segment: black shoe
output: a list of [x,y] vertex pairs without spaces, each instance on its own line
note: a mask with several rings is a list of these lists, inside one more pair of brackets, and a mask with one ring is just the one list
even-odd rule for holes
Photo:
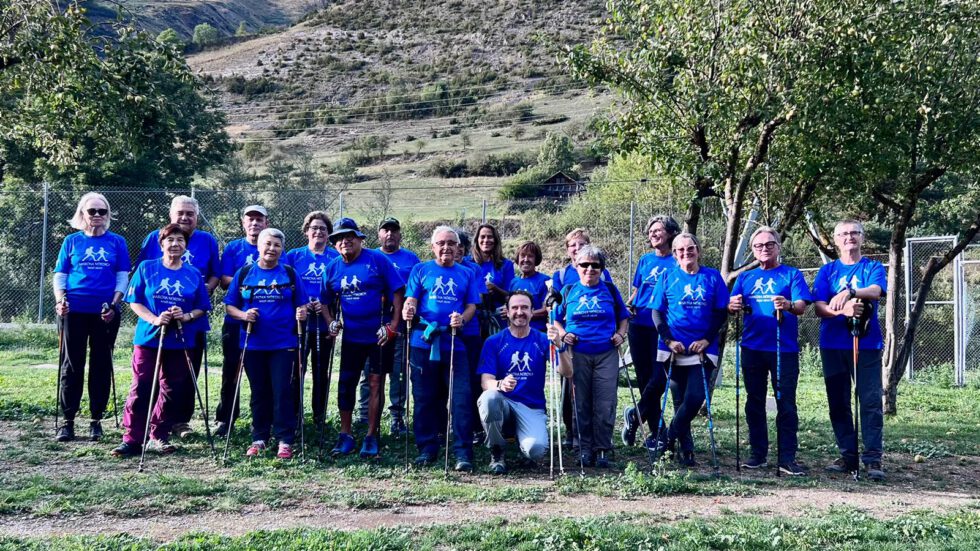
[[474,432],[472,441],[473,445],[481,445],[485,442],[486,438],[486,434],[484,430],[480,430]]
[[693,451],[682,451],[678,457],[678,463],[682,466],[689,468],[699,466],[695,459]]
[[621,433],[621,438],[624,445],[628,447],[631,447],[635,445],[636,435],[640,422],[636,409],[631,406],[624,409],[624,424]]
[[457,458],[454,468],[455,472],[466,472],[468,473],[473,471],[473,466],[471,461],[467,458],[463,457],[464,458]]
[[582,466],[587,467],[595,467],[595,458],[593,454],[589,452],[584,452],[579,455]]
[[791,476],[806,476],[808,471],[804,468],[795,461],[788,463],[780,464],[778,468],[781,473]]
[[225,422],[218,422],[215,429],[214,434],[215,437],[226,437],[228,433],[229,425]]
[[102,438],[104,434],[102,429],[101,422],[97,420],[93,420],[90,424],[90,441],[98,441]]
[[428,466],[434,463],[436,460],[435,454],[430,453],[426,452],[422,452],[415,458],[414,462],[415,466],[420,467]]
[[56,441],[61,442],[67,442],[71,441],[75,439],[74,426],[73,421],[66,421],[65,424],[60,427],[56,435]]
[[747,460],[743,462],[740,467],[753,470],[762,469],[768,467],[768,463],[766,459],[752,456]]
[[489,467],[489,472],[494,475],[502,475],[506,473],[505,454],[504,448],[501,446],[493,446],[491,449],[491,459]]
[[402,417],[395,417],[391,419],[390,428],[390,435],[395,436],[404,435],[407,431],[407,427]]
[[595,468],[610,468],[610,462],[607,451],[601,450],[596,454],[595,463]]
[[858,467],[857,463],[848,461],[842,457],[841,457],[825,467],[825,471],[836,473],[850,473],[856,471]]
[[872,462],[865,465],[868,477],[873,481],[880,482],[885,480],[885,474],[883,470],[882,466],[880,462]]
[[139,444],[131,444],[124,442],[122,444],[110,452],[113,457],[133,457],[141,454],[142,449]]

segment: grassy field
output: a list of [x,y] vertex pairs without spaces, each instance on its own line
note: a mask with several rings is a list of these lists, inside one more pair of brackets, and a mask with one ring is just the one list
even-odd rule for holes
[[[823,474],[821,466],[835,457],[822,382],[813,353],[805,353],[800,384],[800,460],[811,468],[811,477],[777,479],[772,471],[735,473],[734,389],[730,385],[719,388],[713,403],[722,476],[712,477],[704,419],[696,420],[694,434],[700,467],[688,471],[666,460],[651,467],[643,450],[618,447],[611,471],[588,469],[579,477],[570,454],[565,456],[568,475],[549,481],[548,468],[520,464],[513,449],[507,456],[513,472],[504,480],[486,475],[487,451],[477,449],[477,474],[444,474],[440,468],[406,470],[404,440],[383,437],[382,458],[371,463],[356,457],[318,460],[317,435],[307,423],[307,461],[282,462],[269,457],[246,461],[248,407],[231,441],[229,461],[216,467],[202,434],[177,443],[181,451],[169,457],[148,456],[145,473],[136,473],[137,461],[113,459],[107,452],[119,442],[120,432],[108,419],[106,441],[59,444],[51,439],[56,369],[56,342],[48,330],[0,331],[0,496],[0,545],[7,548],[148,548],[164,540],[176,548],[252,548],[269,545],[284,548],[315,542],[317,546],[352,548],[487,548],[508,545],[520,548],[605,548],[612,541],[620,548],[843,548],[903,548],[912,543],[929,548],[972,549],[980,537],[977,490],[980,474],[980,391],[975,382],[963,389],[950,388],[923,374],[916,383],[901,386],[900,415],[885,420],[887,482],[881,485]],[[245,513],[292,519],[284,525],[304,530],[245,532],[230,519]],[[121,334],[115,359],[120,408],[129,386],[127,336]],[[219,351],[211,347],[210,402],[212,410],[217,402]],[[100,519],[106,530],[58,528],[65,519]],[[161,533],[132,528],[149,518],[170,528]],[[336,514],[345,519],[338,533],[323,519]],[[623,380],[619,398],[621,406],[630,400]],[[338,428],[332,417],[327,447]],[[715,511],[702,519],[701,510]]]

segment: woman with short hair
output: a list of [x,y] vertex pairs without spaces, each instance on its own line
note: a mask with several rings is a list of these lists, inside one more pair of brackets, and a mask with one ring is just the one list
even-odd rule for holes
[[531,328],[546,332],[546,324],[548,315],[547,310],[543,305],[548,293],[548,276],[537,271],[537,267],[541,264],[543,257],[540,247],[531,240],[522,244],[515,253],[515,262],[519,269],[518,276],[510,283],[509,292],[521,290],[527,292],[532,298],[532,317],[530,321]]
[[87,350],[89,354],[89,405],[91,417],[89,436],[94,442],[103,436],[101,424],[109,400],[112,377],[112,349],[120,324],[120,303],[127,285],[131,265],[125,238],[109,231],[112,214],[108,201],[103,194],[89,192],[80,198],[70,225],[80,231],[68,235],[63,241],[54,271],[53,286],[57,314],[62,327],[64,352],[60,372],[61,381],[59,401],[64,417],[64,424],[57,430],[56,441],[65,442],[75,439],[74,420],[80,408]]

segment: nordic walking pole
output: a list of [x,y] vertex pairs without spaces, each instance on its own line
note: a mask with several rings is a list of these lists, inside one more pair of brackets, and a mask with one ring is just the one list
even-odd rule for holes
[[[410,317],[406,322],[405,349],[405,359],[404,378],[402,388],[403,395],[402,399],[403,409],[403,416],[407,421],[410,408],[410,395],[409,391],[410,375],[410,354],[411,346],[410,346],[412,326],[412,320]],[[405,428],[405,440],[404,455],[406,470],[410,467],[409,458],[409,425],[406,421]]]
[[452,424],[453,393],[454,375],[454,357],[456,330],[456,327],[451,327],[449,374],[448,396],[447,403],[447,421],[446,438],[445,461],[445,471],[448,475],[449,459],[449,449]]
[[741,348],[743,324],[743,318],[744,314],[741,310],[735,318],[735,330],[736,334],[735,351],[735,358],[736,410],[736,472],[741,473],[741,456],[740,451],[741,447],[740,430],[740,390],[741,386],[740,382]]
[[[60,407],[61,381],[62,375],[62,366],[67,355],[65,349],[66,344],[64,340],[64,325],[66,321],[65,317],[56,314],[56,319],[58,335],[58,348],[59,346],[58,372],[56,384],[56,397],[54,421],[55,431],[58,431],[58,418]],[[63,305],[67,304],[67,299],[64,295],[58,302]]]
[[[116,428],[119,428],[118,409],[118,404],[114,371],[113,361],[115,338],[112,338],[112,345],[110,349],[110,375],[112,395],[113,407],[114,423]],[[102,308],[102,316],[112,308],[108,303],[103,303]],[[107,337],[111,330],[112,329],[107,327]],[[116,316],[122,315],[117,311]]]
[[229,447],[234,425],[234,410],[238,403],[241,384],[244,368],[244,360],[247,348],[249,337],[253,328],[253,322],[247,322],[246,329],[246,335],[240,355],[239,367],[237,371],[236,388],[229,416],[228,427],[223,455],[223,462],[227,462]]
[[138,468],[138,472],[143,472],[146,449],[149,437],[151,416],[155,404],[154,395],[156,393],[159,375],[161,368],[164,337],[166,332],[166,325],[161,325],[152,383],[151,386],[151,392],[148,398],[148,407],[145,425],[145,430],[141,450],[140,462]]
[[662,399],[661,408],[656,437],[656,460],[659,460],[665,450],[665,443],[661,439],[663,434],[664,426],[665,412],[668,394],[670,391],[670,383],[672,375],[672,371],[675,361],[675,356],[672,352],[667,361],[667,377]]
[[204,341],[203,358],[204,384],[205,388],[204,395],[204,410],[206,414],[206,417],[210,415],[209,400],[209,389],[208,366],[208,351],[209,343],[208,341],[209,331],[205,331],[203,334]]
[[711,399],[708,390],[708,382],[709,373],[705,364],[705,355],[701,352],[699,359],[702,371],[704,388],[705,392],[706,408],[708,422],[710,445],[712,456],[712,460],[716,477],[720,475],[720,469],[717,457],[716,444],[714,435],[713,418],[711,411]]
[[[332,330],[330,331],[333,342],[330,354],[327,359],[325,378],[324,410],[324,420],[321,426],[319,437],[319,452],[320,458],[322,461],[324,449],[324,441],[326,434],[326,427],[329,416],[329,407],[330,386],[332,371],[334,354],[337,344],[336,337],[332,335]],[[340,298],[338,295],[334,300],[332,309],[328,309],[331,313],[336,312],[338,317],[340,316]]]
[[625,356],[620,345],[617,349],[620,360],[620,365],[619,369],[624,372],[632,403],[633,408],[637,415],[639,429],[641,438],[646,440],[645,435],[644,421],[638,407],[628,368],[626,364]]
[[855,481],[860,481],[860,417],[859,412],[860,406],[859,389],[859,370],[858,366],[859,354],[859,342],[861,330],[861,321],[859,317],[853,317],[848,320],[852,337],[852,341],[854,376],[854,427],[855,431],[854,444],[854,449],[857,456],[853,473],[853,477]]
[[774,391],[776,403],[776,417],[775,421],[776,429],[776,452],[777,458],[776,462],[777,466],[776,473],[776,477],[781,477],[781,472],[779,467],[779,463],[781,458],[781,436],[779,423],[781,410],[781,326],[783,318],[782,310],[777,309],[774,311],[776,320],[776,374]]
[[[551,480],[554,480],[555,446],[557,442],[559,448],[558,454],[561,455],[560,445],[560,441],[556,441],[556,415],[557,411],[555,405],[556,395],[555,386],[557,382],[557,367],[556,348],[554,343],[549,338],[549,394],[548,407],[550,420],[549,433],[550,442],[549,449],[550,453],[549,468],[549,475]],[[554,308],[549,307],[548,310],[549,325],[553,325],[555,320]]]
[[300,438],[300,453],[301,461],[305,461],[305,406],[304,401],[305,379],[305,372],[303,369],[303,358],[305,355],[303,349],[303,335],[302,322],[298,319],[296,320],[297,336],[297,372],[299,387],[299,395],[300,405],[299,410],[300,416],[299,420]]
[[187,344],[185,340],[181,322],[177,320],[177,334],[182,345],[185,358],[198,403],[204,423],[207,438],[211,451],[212,459],[217,460],[217,456],[209,424],[208,413],[201,396],[197,377],[194,372],[192,362],[188,350]]
[[572,406],[576,435],[579,442],[579,453],[580,475],[584,477],[584,459],[582,451],[582,444],[581,431],[579,419],[579,414],[577,406],[577,400],[576,396],[574,375],[569,378]]

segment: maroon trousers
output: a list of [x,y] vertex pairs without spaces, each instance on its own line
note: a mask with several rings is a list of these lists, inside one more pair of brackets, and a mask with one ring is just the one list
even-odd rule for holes
[[[179,422],[180,406],[192,398],[193,387],[183,349],[168,350],[164,349],[162,354],[157,393],[150,420],[150,434],[151,438],[167,442],[173,424]],[[124,432],[123,441],[128,444],[141,445],[145,436],[146,420],[152,390],[157,348],[134,346],[132,362],[132,383],[125,407],[123,421]]]

